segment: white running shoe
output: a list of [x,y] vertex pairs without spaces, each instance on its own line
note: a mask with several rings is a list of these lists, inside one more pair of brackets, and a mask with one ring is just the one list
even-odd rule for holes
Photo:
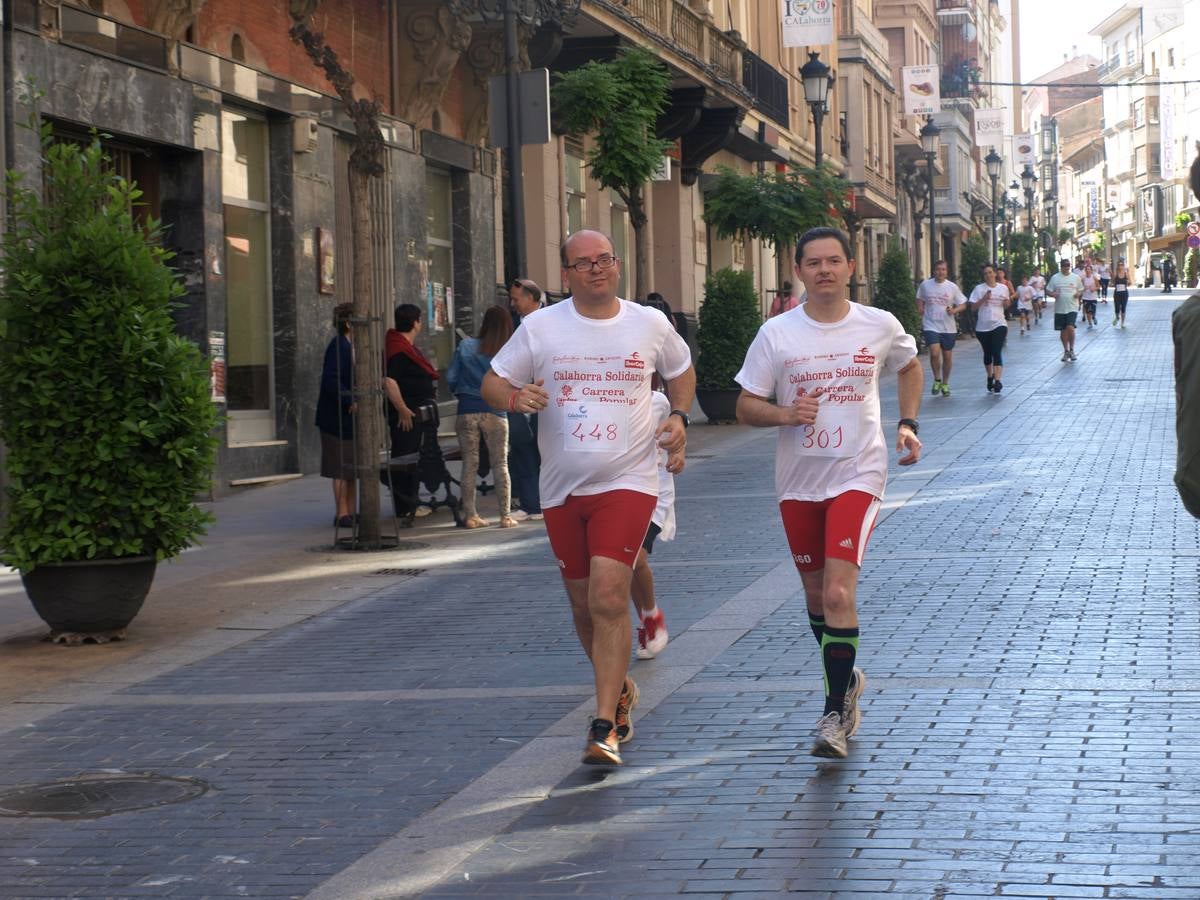
[[816,724],[816,736],[810,751],[811,755],[825,758],[840,759],[846,758],[848,754],[846,734],[841,715],[836,711],[825,714]]
[[844,699],[842,717],[846,737],[853,736],[861,723],[862,713],[858,702],[864,691],[867,681],[865,673],[860,667],[854,667],[851,682]]

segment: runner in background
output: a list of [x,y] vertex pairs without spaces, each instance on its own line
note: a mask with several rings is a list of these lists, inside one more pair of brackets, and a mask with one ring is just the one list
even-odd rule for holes
[[[659,461],[658,474],[659,493],[658,502],[634,567],[632,585],[632,597],[637,613],[637,644],[636,655],[638,659],[652,659],[666,647],[669,637],[663,612],[657,605],[654,576],[648,561],[656,539],[660,537],[664,541],[673,541],[676,532],[674,479],[671,471],[679,466],[673,466],[666,451],[659,449],[658,454]],[[652,394],[653,421],[663,423],[670,415],[670,402],[663,393],[656,391]]]

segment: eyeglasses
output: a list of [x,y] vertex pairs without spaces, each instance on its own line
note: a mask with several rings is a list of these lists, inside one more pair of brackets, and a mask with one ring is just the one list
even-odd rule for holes
[[567,268],[573,268],[576,272],[583,273],[589,272],[595,267],[604,270],[611,268],[617,263],[618,258],[610,255],[604,255],[593,261],[583,260],[576,261]]

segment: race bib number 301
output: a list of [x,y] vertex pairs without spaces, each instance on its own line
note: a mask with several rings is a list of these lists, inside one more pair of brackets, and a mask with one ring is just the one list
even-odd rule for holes
[[853,456],[857,448],[858,436],[858,409],[853,406],[822,404],[815,424],[797,426],[794,430],[794,444],[796,452],[803,456],[812,456],[842,458]]

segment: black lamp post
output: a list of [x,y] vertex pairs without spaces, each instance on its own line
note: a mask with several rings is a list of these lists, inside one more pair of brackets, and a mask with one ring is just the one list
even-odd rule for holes
[[1037,181],[1037,175],[1033,170],[1031,165],[1026,164],[1021,175],[1021,181],[1026,203],[1027,219],[1027,229],[1032,236],[1034,228],[1033,213],[1034,187]]
[[997,184],[1000,176],[1003,159],[996,151],[995,147],[991,147],[985,159],[986,171],[991,183],[992,226],[991,231],[991,258],[994,265],[997,260]]
[[799,70],[804,89],[805,99],[810,109],[814,125],[815,153],[815,165],[819,167],[822,160],[822,138],[821,134],[823,118],[828,110],[828,97],[832,82],[831,68],[819,60],[819,52],[810,51],[808,61]]
[[929,272],[932,277],[938,256],[935,227],[935,208],[934,163],[939,150],[940,138],[940,130],[930,115],[919,133],[921,145],[926,158],[930,244],[930,267]]

